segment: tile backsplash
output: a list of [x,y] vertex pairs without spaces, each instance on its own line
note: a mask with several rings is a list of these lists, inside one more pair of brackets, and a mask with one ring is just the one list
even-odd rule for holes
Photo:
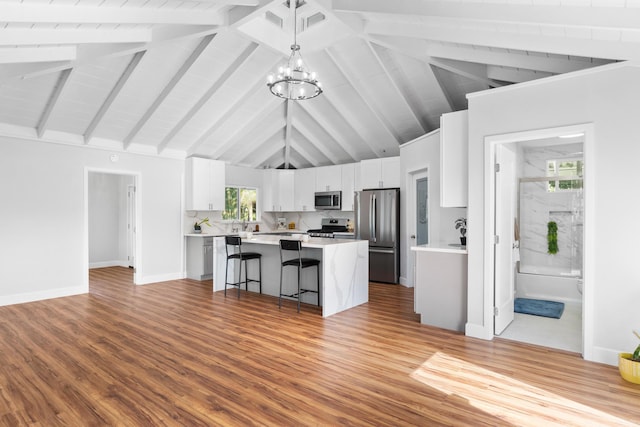
[[[333,211],[316,211],[312,212],[264,212],[259,222],[252,222],[248,224],[251,230],[255,230],[256,224],[259,224],[260,231],[273,231],[278,229],[277,223],[277,218],[286,218],[286,225],[294,221],[296,229],[305,232],[310,229],[317,229],[321,227],[321,220],[324,218],[345,218],[350,219],[353,223],[354,216],[353,212]],[[231,233],[233,228],[243,226],[241,221],[235,221],[222,220],[221,212],[217,211],[211,212],[203,212],[186,211],[184,220],[185,226],[185,233],[192,233],[194,222],[208,217],[211,227],[203,226],[203,232],[207,234],[218,234]]]

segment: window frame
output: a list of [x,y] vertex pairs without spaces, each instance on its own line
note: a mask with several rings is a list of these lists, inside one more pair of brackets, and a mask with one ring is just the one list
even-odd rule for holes
[[[547,177],[552,178],[547,181],[547,193],[559,193],[574,192],[583,190],[583,184],[578,188],[573,187],[562,189],[560,183],[564,181],[578,181],[584,182],[584,160],[581,158],[564,158],[560,159],[552,159],[546,160],[546,169],[545,169]],[[576,175],[560,175],[558,169],[560,163],[575,162],[576,164]],[[550,173],[549,165],[553,162],[553,173]]]
[[[225,185],[225,208],[222,213],[223,218],[226,210],[226,194],[228,189],[232,188],[237,190],[237,196],[236,201],[238,205],[236,218],[226,218],[221,219],[226,222],[234,222],[245,221],[248,223],[255,223],[260,221],[259,194],[259,188],[257,187],[241,185]],[[255,191],[256,199],[256,214],[254,220],[244,220],[240,218],[241,209],[240,196],[241,190],[251,190]]]

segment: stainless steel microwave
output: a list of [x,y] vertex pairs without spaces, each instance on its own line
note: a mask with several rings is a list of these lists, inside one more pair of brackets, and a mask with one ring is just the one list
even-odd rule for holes
[[325,192],[315,192],[315,210],[341,210],[341,191],[329,191]]

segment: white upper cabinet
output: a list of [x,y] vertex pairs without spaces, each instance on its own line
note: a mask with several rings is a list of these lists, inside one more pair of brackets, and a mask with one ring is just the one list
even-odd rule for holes
[[316,172],[315,191],[321,192],[328,191],[340,191],[342,188],[342,168],[339,164],[335,166],[326,166],[314,168]]
[[209,211],[220,211],[225,209],[225,163],[221,161],[192,157],[186,159],[185,164],[186,198],[186,210]]
[[295,171],[294,176],[294,211],[314,211],[315,209],[314,189],[316,184],[317,168],[308,168],[306,169],[300,169]]
[[441,199],[439,204],[443,207],[466,207],[468,199],[468,112],[465,110],[441,115],[440,144],[440,191]]
[[354,184],[355,174],[355,164],[351,164],[345,164],[341,166],[341,176],[342,180],[341,184],[342,196],[342,211],[354,211],[354,194],[355,188]]
[[360,162],[361,174],[360,172],[362,189],[391,188],[400,187],[400,156],[392,157],[378,159],[364,160]]
[[264,177],[262,192],[262,211],[294,211],[294,170],[288,170],[266,169],[263,171]]
[[362,191],[363,189],[362,183],[361,164],[360,162],[353,164],[354,168],[354,172],[353,176],[354,182],[354,191]]

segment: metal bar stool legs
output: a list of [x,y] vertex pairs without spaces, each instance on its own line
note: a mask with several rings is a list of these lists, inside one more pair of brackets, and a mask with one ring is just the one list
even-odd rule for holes
[[[237,296],[239,299],[242,282],[245,284],[245,288],[248,292],[248,282],[257,282],[259,285],[259,292],[262,293],[262,286],[261,281],[262,275],[261,260],[262,254],[255,252],[243,252],[241,238],[236,236],[226,236],[225,238],[227,257],[225,276],[225,297],[228,284],[229,285],[238,287]],[[248,276],[248,261],[256,258],[259,262],[259,275],[258,279],[250,279]],[[230,261],[235,263],[236,259],[239,263],[233,264],[238,266],[238,278],[236,282],[228,282],[228,270]],[[242,281],[242,265],[244,261],[245,279],[246,280]],[[229,246],[234,247],[235,251],[230,253]]]
[[[293,299],[297,299],[297,311],[300,313],[301,295],[305,293],[316,293],[317,297],[317,305],[320,306],[320,275],[319,268],[320,260],[309,258],[303,258],[301,255],[301,242],[297,240],[280,240],[281,273],[280,275],[279,308],[281,308],[282,302],[282,298]],[[283,294],[283,278],[284,268],[289,266],[297,268],[297,292],[290,294]],[[303,269],[309,267],[315,266],[317,271],[317,286],[316,290],[303,288],[301,282],[301,274]],[[283,254],[286,251],[297,251],[297,257],[290,258],[285,260]]]

